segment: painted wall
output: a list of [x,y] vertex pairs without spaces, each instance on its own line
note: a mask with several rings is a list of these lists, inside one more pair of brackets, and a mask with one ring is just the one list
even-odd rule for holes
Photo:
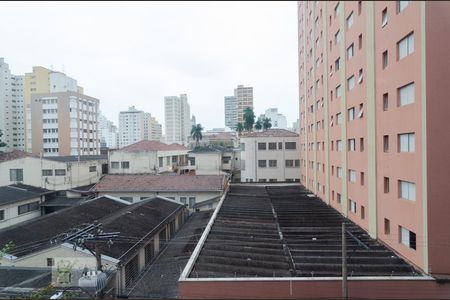
[[[41,216],[41,212],[40,209],[19,215],[18,212],[18,207],[22,205],[34,202],[38,202],[41,203],[41,198],[37,197],[23,201],[5,205],[0,206],[0,211],[3,210],[4,212],[4,220],[0,220],[0,229],[8,227],[37,217]],[[45,200],[45,196],[44,197]]]

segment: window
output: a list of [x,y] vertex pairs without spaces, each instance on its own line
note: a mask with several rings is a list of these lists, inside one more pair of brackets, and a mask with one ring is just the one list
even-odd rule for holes
[[362,34],[360,34],[358,38],[358,48],[361,49],[362,49],[363,40],[362,39]]
[[416,234],[413,232],[405,228],[406,227],[399,226],[399,242],[409,248],[416,250]]
[[277,150],[277,143],[273,142],[274,143],[269,143],[268,148],[270,150]]
[[354,55],[354,47],[353,42],[347,49],[347,59],[350,60]]
[[[300,167],[300,161],[301,160],[297,159],[295,161],[294,159],[295,167]],[[318,165],[319,167],[319,164]]]
[[180,197],[180,201],[182,204],[186,204],[187,202],[187,197]]
[[338,15],[339,17],[340,9],[340,2],[338,2],[334,9],[334,13],[335,19]]
[[0,210],[0,221],[5,220],[5,210]]
[[350,29],[353,24],[353,12],[351,12],[349,16],[348,16],[346,21],[347,29]]
[[96,166],[90,166],[89,168],[89,172],[96,172],[97,168]]
[[387,50],[383,52],[382,57],[382,67],[383,69],[387,68],[388,64],[388,50]]
[[388,93],[384,93],[386,94],[383,94],[383,111],[387,111],[388,109]]
[[267,161],[265,160],[258,160],[258,167],[261,168],[266,168],[267,166]]
[[363,81],[363,69],[359,69],[358,76],[358,84],[361,84]]
[[335,35],[335,44],[338,44],[340,42],[341,38],[340,30],[338,30]]
[[364,150],[364,138],[360,138],[360,152],[363,152]]
[[348,89],[349,91],[353,89],[355,85],[355,80],[353,74],[351,77],[347,79],[347,83]]
[[269,179],[269,182],[277,182],[277,179]]
[[337,177],[340,178],[342,178],[343,174],[342,172],[342,168],[341,167],[337,167],[336,169],[337,173]]
[[338,151],[342,151],[343,149],[342,141],[341,140],[337,140],[336,143],[337,152]]
[[356,202],[355,202],[350,199],[349,200],[349,209],[352,213],[356,213],[357,210],[356,206]]
[[407,105],[415,102],[415,95],[414,86],[414,82],[413,82],[398,89],[398,96],[399,98],[398,105],[401,106]]
[[37,201],[35,202],[34,202],[18,206],[18,215],[19,215],[34,211],[39,210],[39,202]]
[[241,151],[245,151],[245,143],[240,143],[240,147]]
[[277,167],[277,160],[269,160],[269,167]]
[[337,114],[336,115],[336,124],[338,125],[342,124],[342,115],[343,114],[339,113]]
[[121,164],[121,168],[124,169],[129,169],[130,167],[130,163],[127,161],[122,161]]
[[335,65],[335,70],[338,71],[341,67],[340,60],[340,56],[337,60],[336,58]]
[[285,145],[285,149],[288,150],[295,150],[296,148],[296,142],[286,142]]
[[267,182],[267,179],[258,179],[258,182]]
[[360,184],[363,185],[364,185],[364,172],[360,172]]
[[163,166],[163,157],[159,157],[158,160],[158,164],[159,168],[162,168]]
[[341,203],[341,194],[339,193],[337,193],[337,203]]
[[354,170],[349,170],[349,181],[353,183],[356,183],[356,171]]
[[384,193],[389,193],[389,185],[390,187],[389,179],[388,177],[384,177]]
[[196,203],[196,197],[189,197],[189,208],[193,208]]
[[384,218],[384,231],[385,235],[389,235],[390,233],[390,220],[386,218]]
[[114,169],[119,169],[120,164],[118,163],[120,162],[113,162],[115,161],[111,162],[111,168]]
[[23,169],[10,169],[10,181],[23,181]]
[[389,137],[388,135],[384,135],[383,138],[383,146],[384,152],[388,152],[389,150]]
[[399,180],[399,194],[400,198],[406,199],[408,200],[415,201],[416,199],[416,187],[415,183],[410,182],[406,181]]
[[53,176],[53,170],[51,169],[43,169],[42,172],[42,176]]
[[349,109],[348,110],[348,121],[351,121],[355,119],[355,108],[353,107]]
[[365,219],[365,207],[363,206],[361,206],[361,219]]
[[266,143],[258,143],[258,150],[266,150]]
[[66,174],[66,170],[64,169],[55,169],[55,176],[65,176]]
[[294,160],[285,160],[285,167],[294,167]]
[[413,32],[409,34],[404,38],[397,43],[398,59],[399,60],[400,60],[414,52],[414,32]]
[[355,139],[349,139],[348,141],[348,145],[349,151],[356,151],[356,144]]
[[283,144],[284,143],[280,142],[278,144],[278,149],[281,150],[283,149]]
[[415,152],[415,133],[406,133],[404,134],[399,134],[398,137],[399,148],[399,152]]
[[54,259],[52,258],[48,258],[46,259],[47,261],[47,266],[49,267],[54,266]]
[[388,19],[387,8],[385,8],[382,12],[382,28],[387,25],[388,21]]
[[363,103],[360,103],[359,108],[358,116],[356,117],[361,118],[363,117],[364,108],[363,110]]
[[412,1],[397,1],[397,13],[399,13],[403,11],[410,3]]
[[340,85],[339,84],[336,88],[336,97],[341,97],[342,95],[342,89]]

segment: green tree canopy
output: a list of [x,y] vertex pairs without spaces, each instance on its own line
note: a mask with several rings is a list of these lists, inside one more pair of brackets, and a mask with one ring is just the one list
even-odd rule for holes
[[272,127],[271,120],[271,119],[266,117],[265,118],[264,117],[262,121],[262,125],[264,129],[265,130],[270,129]]
[[257,120],[254,127],[255,127],[256,130],[261,130],[262,128],[262,124],[260,120]]
[[244,127],[242,123],[240,122],[238,123],[237,124],[236,131],[237,131],[239,135],[239,137],[244,129]]
[[253,109],[249,107],[246,107],[244,111],[244,126],[245,130],[250,131],[252,131],[255,121],[255,115]]
[[191,133],[192,138],[196,140],[196,146],[200,145],[199,144],[199,140],[203,139],[202,138],[202,132],[204,128],[200,125],[202,124],[197,124],[192,126]]

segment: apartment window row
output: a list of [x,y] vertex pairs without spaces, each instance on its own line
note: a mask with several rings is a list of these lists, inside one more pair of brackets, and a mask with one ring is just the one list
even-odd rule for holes
[[18,215],[20,215],[34,211],[40,210],[39,209],[39,201],[35,201],[35,202],[30,203],[18,206]]
[[[404,180],[398,180],[398,198],[399,198],[412,201],[416,201],[416,185],[415,183]],[[383,180],[383,184],[384,192],[385,194],[390,193],[391,186],[390,185],[390,178],[388,177],[384,177]]]
[[[416,233],[410,230],[403,226],[399,225],[398,228],[398,242],[402,244],[411,249],[416,250],[417,248],[417,238]],[[390,220],[386,218],[384,218],[384,234],[389,236],[391,232],[390,227],[391,227]]]
[[53,176],[53,170],[56,177],[57,176],[65,176],[66,174],[66,170],[64,169],[54,169],[56,170],[50,169],[43,169],[42,172],[42,176]]
[[[283,143],[281,142],[271,142],[267,143],[263,142],[259,142],[258,145],[258,150],[282,150],[283,148]],[[296,142],[285,142],[284,146],[286,150],[295,150],[296,148]],[[242,150],[242,145],[244,145],[243,149],[245,150],[245,144],[241,143],[241,148]],[[268,143],[268,147],[267,145]]]
[[[407,133],[397,134],[397,152],[415,152],[415,140],[416,140],[414,131],[410,133]],[[384,135],[383,138],[383,149],[385,153],[389,152],[390,148],[390,136],[388,135]]]

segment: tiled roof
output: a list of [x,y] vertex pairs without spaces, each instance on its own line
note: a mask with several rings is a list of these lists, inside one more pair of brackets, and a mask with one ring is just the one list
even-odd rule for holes
[[0,151],[0,163],[3,162],[12,160],[19,159],[27,157],[34,157],[38,158],[39,157],[35,155],[27,152],[17,150],[13,150],[15,151],[1,153]]
[[[49,192],[49,190],[42,189],[24,185],[19,184],[15,185],[5,186],[0,187],[0,205],[10,204],[11,203],[15,203],[35,198],[39,198],[40,196]],[[25,187],[30,187],[30,189],[23,188]]]
[[176,191],[188,192],[189,191],[195,192],[206,191],[218,191],[223,189],[224,181],[224,175],[177,175],[173,176],[159,175],[106,175],[95,185],[92,191],[99,192],[153,192]]
[[167,144],[157,141],[145,141],[145,140],[130,145],[114,151],[135,152],[140,152],[161,151],[184,150],[188,151],[189,149],[181,145],[175,143],[173,144]]
[[242,137],[291,137],[296,137],[300,136],[296,133],[285,129],[269,129],[264,131],[258,132],[243,133]]

